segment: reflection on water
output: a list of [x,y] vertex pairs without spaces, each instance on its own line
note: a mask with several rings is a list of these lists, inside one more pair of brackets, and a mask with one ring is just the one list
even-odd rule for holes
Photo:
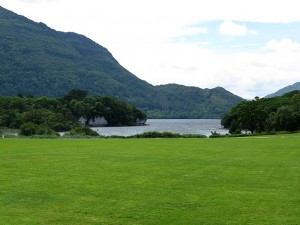
[[224,134],[228,133],[228,130],[222,128],[220,119],[148,119],[145,126],[121,127],[96,127],[92,129],[97,131],[100,135],[109,136],[115,135],[122,136],[129,136],[145,132],[152,131],[157,131],[162,132],[166,131],[174,133],[187,134],[202,134],[208,136],[214,131],[219,133]]

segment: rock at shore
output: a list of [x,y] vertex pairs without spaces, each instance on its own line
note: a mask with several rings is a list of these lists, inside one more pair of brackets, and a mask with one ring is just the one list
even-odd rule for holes
[[[106,117],[96,117],[87,121],[87,118],[83,117],[80,117],[79,122],[83,125],[87,125],[91,127],[103,127],[108,125],[108,121],[104,118]],[[138,118],[137,117],[135,126],[142,126],[146,124],[147,119],[140,119]]]

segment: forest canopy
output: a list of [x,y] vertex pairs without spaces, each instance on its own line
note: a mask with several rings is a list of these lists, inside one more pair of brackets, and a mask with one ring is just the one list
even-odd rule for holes
[[300,130],[300,91],[293,91],[279,97],[256,99],[251,101],[244,101],[238,104],[230,110],[231,111],[222,118],[222,125],[226,128],[228,128],[230,133],[240,133],[242,130],[249,131],[252,133],[271,132],[280,131],[295,131]]
[[61,98],[57,99],[46,97],[39,97],[35,98],[29,97],[24,97],[20,95],[16,97],[0,97],[0,127],[20,129],[26,132],[30,133],[30,130],[35,130],[37,134],[51,134],[54,132],[67,131],[81,126],[79,119],[84,117],[87,126],[90,120],[101,117],[105,118],[107,122],[107,126],[133,126],[137,124],[137,121],[146,120],[146,114],[135,107],[111,97],[91,96],[87,96],[87,91],[81,90],[73,90]]

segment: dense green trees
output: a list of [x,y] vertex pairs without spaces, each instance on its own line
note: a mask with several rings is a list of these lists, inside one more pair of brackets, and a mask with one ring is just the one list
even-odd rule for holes
[[294,91],[281,96],[283,97],[266,98],[258,99],[251,101],[245,101],[240,103],[234,107],[232,109],[228,114],[224,116],[222,120],[222,124],[225,128],[229,128],[229,133],[238,133],[242,130],[250,131],[252,133],[256,132],[257,133],[264,131],[270,132],[279,131],[293,131],[300,130],[300,91]]
[[54,132],[51,131],[65,131],[79,127],[80,127],[79,118],[85,118],[87,122],[98,117],[103,117],[107,120],[108,126],[125,125],[135,125],[138,120],[145,120],[146,116],[143,112],[130,105],[111,97],[87,96],[86,91],[78,90],[73,90],[61,99],[54,99],[46,97],[33,98],[15,97],[0,97],[0,127],[21,129],[21,134],[27,135],[44,134],[50,135]]

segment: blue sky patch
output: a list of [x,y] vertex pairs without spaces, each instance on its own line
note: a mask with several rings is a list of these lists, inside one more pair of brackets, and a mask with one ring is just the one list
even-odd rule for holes
[[[283,39],[289,39],[295,42],[300,42],[300,22],[286,23],[265,23],[253,22],[231,21],[213,20],[215,21],[208,21],[202,22],[185,27],[187,32],[180,36],[176,37],[171,40],[172,43],[197,43],[202,47],[211,49],[222,52],[241,52],[248,51],[252,52],[259,51],[264,48],[266,44],[272,40],[276,40],[279,41]],[[193,32],[188,32],[188,30],[193,30]],[[200,31],[197,33],[197,28]]]

